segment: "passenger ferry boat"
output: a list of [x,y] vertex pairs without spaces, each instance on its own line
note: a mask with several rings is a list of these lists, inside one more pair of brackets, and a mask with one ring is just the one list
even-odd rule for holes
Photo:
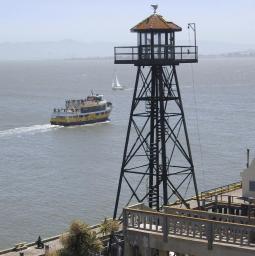
[[65,108],[57,109],[55,108],[52,114],[50,121],[51,125],[69,126],[89,124],[93,123],[102,122],[109,120],[109,116],[112,109],[112,103],[107,101],[103,99],[103,95],[97,95],[92,95],[87,97],[86,99],[74,100],[73,99],[65,101]]

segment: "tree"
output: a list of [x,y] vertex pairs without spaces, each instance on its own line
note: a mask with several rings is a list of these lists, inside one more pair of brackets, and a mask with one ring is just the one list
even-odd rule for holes
[[85,223],[78,220],[77,220],[72,223],[70,227],[69,232],[62,236],[61,241],[63,245],[63,249],[60,250],[59,253],[60,256],[86,256],[90,254],[91,252],[93,253],[97,253],[101,251],[102,249],[102,242],[100,241],[96,235],[96,232],[91,230],[89,226]]
[[100,232],[103,236],[119,230],[119,222],[117,220],[107,219],[105,218],[103,222],[101,223],[100,228]]

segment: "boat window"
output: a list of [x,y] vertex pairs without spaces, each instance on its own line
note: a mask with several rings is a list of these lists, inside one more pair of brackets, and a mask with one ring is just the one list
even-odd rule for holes
[[105,110],[105,105],[101,105],[103,106],[97,106],[86,108],[81,108],[81,113],[87,113],[92,112]]

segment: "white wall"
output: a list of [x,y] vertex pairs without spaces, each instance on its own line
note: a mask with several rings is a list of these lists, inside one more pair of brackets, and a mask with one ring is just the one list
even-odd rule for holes
[[241,171],[242,183],[242,192],[244,197],[255,197],[255,193],[255,189],[253,189],[254,191],[251,191],[250,183],[253,182],[255,182],[255,158],[250,165],[249,168],[245,169],[242,173]]

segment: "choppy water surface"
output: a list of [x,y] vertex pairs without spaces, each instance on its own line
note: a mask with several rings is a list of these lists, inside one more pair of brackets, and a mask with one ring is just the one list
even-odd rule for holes
[[[120,167],[136,69],[126,65],[114,66],[111,60],[87,60],[79,61],[0,62],[0,208],[0,248],[8,247],[19,241],[33,241],[40,235],[44,237],[57,234],[66,229],[71,220],[79,218],[92,224],[112,214]],[[246,148],[250,148],[254,157],[255,146],[255,59],[251,58],[209,58],[200,60],[199,64],[194,64],[194,86],[193,88],[192,69],[190,65],[178,68],[180,82],[198,182],[201,190],[237,181],[246,161],[245,154]],[[53,108],[64,104],[66,98],[81,98],[86,96],[92,91],[102,94],[114,104],[110,122],[94,125],[66,128],[49,125],[49,116]],[[124,91],[112,91],[111,86],[114,70],[117,71],[120,82],[130,88]]]

